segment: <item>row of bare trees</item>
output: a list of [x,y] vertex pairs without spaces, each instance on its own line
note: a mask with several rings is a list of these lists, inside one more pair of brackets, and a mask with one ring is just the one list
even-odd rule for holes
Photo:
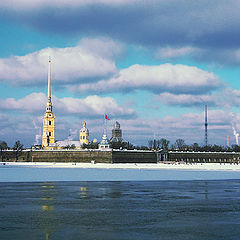
[[0,156],[2,161],[4,161],[4,157],[6,153],[6,151],[4,150],[10,149],[14,150],[16,161],[18,161],[18,159],[23,149],[24,145],[19,142],[21,141],[16,141],[13,147],[12,148],[8,147],[7,143],[4,141],[0,141]]
[[165,150],[184,151],[197,151],[221,152],[232,152],[232,151],[236,152],[240,152],[240,146],[238,145],[233,145],[230,147],[226,147],[219,145],[214,144],[214,145],[201,146],[197,143],[194,143],[190,145],[187,145],[183,139],[177,139],[174,144],[171,144],[170,146],[170,141],[166,139],[162,138],[158,140],[156,140],[156,139],[148,141],[148,145],[149,149],[159,150],[161,149]]

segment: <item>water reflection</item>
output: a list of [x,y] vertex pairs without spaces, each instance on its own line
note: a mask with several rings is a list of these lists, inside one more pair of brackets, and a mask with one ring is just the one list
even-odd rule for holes
[[205,182],[205,191],[204,194],[205,192],[204,196],[205,194],[205,199],[208,200],[208,182]]
[[88,194],[87,190],[88,192],[88,188],[86,187],[80,187],[80,194],[81,198],[84,198],[82,199],[87,198]]
[[54,203],[56,199],[56,193],[54,183],[50,182],[45,182],[41,187],[41,193],[43,196],[41,199],[43,204],[42,205],[43,214],[42,215],[42,222],[44,223],[43,230],[44,228],[45,240],[50,240],[50,236],[54,231],[55,230],[54,223]]

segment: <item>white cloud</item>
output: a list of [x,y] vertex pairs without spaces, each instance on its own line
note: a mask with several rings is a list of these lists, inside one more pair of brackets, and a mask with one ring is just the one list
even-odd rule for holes
[[0,99],[0,108],[6,110],[16,110],[28,112],[36,112],[40,110],[40,109],[44,109],[44,108],[46,101],[46,95],[42,93],[33,93],[31,94],[26,96],[20,99],[10,98],[4,99]]
[[84,115],[89,117],[94,116],[103,116],[103,114],[107,113],[112,115],[113,116],[124,117],[136,115],[134,110],[130,108],[126,108],[119,106],[115,100],[113,98],[109,97],[100,97],[96,95],[92,95],[94,96],[89,96],[84,99],[64,98],[60,99],[56,99],[56,108],[59,109],[63,110],[65,113],[78,114]]
[[99,39],[83,39],[76,47],[56,48],[48,48],[22,56],[13,56],[9,58],[0,59],[0,80],[10,82],[17,85],[34,85],[42,83],[46,83],[47,79],[48,69],[47,65],[49,56],[51,56],[52,62],[52,77],[54,83],[58,83],[69,84],[69,83],[85,81],[89,79],[93,80],[109,76],[116,73],[117,69],[112,58],[117,56],[122,53],[123,46],[105,38],[101,38]]
[[107,38],[101,37],[97,38],[84,38],[80,40],[78,45],[93,55],[100,56],[107,59],[115,59],[122,56],[122,55],[125,51],[125,46],[121,42],[115,41],[112,40]]
[[186,93],[197,93],[208,92],[219,87],[221,84],[217,77],[213,73],[202,70],[196,67],[181,65],[164,64],[156,66],[145,66],[136,64],[126,69],[120,70],[119,75],[111,78],[107,80],[103,80],[93,84],[92,83],[80,84],[78,87],[70,88],[71,90],[83,92],[85,91],[90,92],[104,92],[125,91],[129,91],[139,89],[148,90],[156,93],[163,92]]
[[[123,130],[123,137],[127,140],[138,145],[147,145],[149,140],[155,136],[156,139],[165,138],[171,141],[171,145],[175,143],[176,139],[180,138],[184,139],[187,144],[191,144],[195,142],[202,144],[204,143],[204,107],[201,113],[193,113],[181,114],[178,116],[174,116],[168,115],[164,117],[159,118],[145,119],[140,118],[136,119],[122,120],[120,121],[121,127]],[[227,135],[232,136],[232,132],[231,117],[230,113],[223,110],[213,110],[209,109],[208,114],[208,128],[209,144],[220,144],[225,145],[225,140]],[[240,119],[240,114],[236,114],[236,119]]]
[[[96,95],[92,95],[94,96],[89,96],[83,99],[73,98],[70,97],[60,98],[53,96],[53,101],[54,111],[57,115],[61,115],[76,114],[79,116],[92,117],[97,117],[102,116],[106,113],[119,118],[126,117],[132,117],[136,114],[134,110],[130,108],[126,108],[119,105],[113,98],[109,97],[100,97]],[[0,109],[9,110],[15,110],[19,111],[32,113],[36,112],[40,113],[40,112],[44,113],[46,103],[47,99],[46,95],[42,93],[33,93],[20,99],[8,98],[0,101]]]
[[81,7],[86,5],[97,4],[116,5],[131,4],[135,2],[137,2],[137,0],[130,0],[132,1],[126,0],[113,0],[115,1],[109,0],[50,0],[52,1],[46,0],[36,0],[32,1],[26,0],[10,0],[12,1],[6,0],[1,0],[0,5],[0,7],[4,7],[12,9],[29,9],[43,7]]
[[[123,138],[128,141],[137,145],[147,145],[149,140],[153,138],[154,134],[157,139],[161,138],[165,138],[169,140],[173,143],[179,138],[183,138],[187,144],[191,144],[197,142],[200,144],[204,143],[204,108],[201,113],[189,113],[176,116],[167,115],[167,116],[149,119],[138,118],[134,119],[119,119],[119,116],[110,115],[112,116],[108,124],[108,137],[111,137],[111,130],[113,125],[116,120],[120,122],[123,133]],[[26,117],[26,115],[15,116],[4,114],[0,114],[0,140],[5,140],[12,146],[14,142],[20,139],[25,145],[30,145],[34,143],[36,134],[39,134],[39,130],[42,126],[42,116],[34,116]],[[209,144],[220,144],[224,145],[226,140],[226,136],[230,136],[230,144],[234,144],[235,142],[232,130],[232,117],[231,113],[223,110],[213,110],[210,108],[208,112],[208,126]],[[103,119],[101,118],[96,119],[90,118],[88,114],[80,115],[76,118],[61,117],[59,112],[56,115],[56,137],[58,140],[67,138],[70,129],[79,131],[82,125],[82,120],[87,120],[87,126],[90,132],[91,139],[96,138],[100,140],[103,130]],[[64,103],[61,110],[62,112],[66,111],[71,112],[73,111],[64,105],[68,105],[67,101],[62,100]],[[235,121],[240,123],[240,114],[234,114]],[[33,119],[37,125],[35,127],[32,121]],[[59,111],[58,106],[53,110]],[[238,123],[237,130],[239,131],[240,126]],[[92,110],[91,105],[88,111]]]
[[163,93],[157,96],[156,95],[156,99],[160,101],[164,104],[168,105],[172,105],[189,106],[195,106],[207,104],[213,106],[220,105],[221,102],[218,95],[214,94],[215,95],[206,95],[208,94],[203,95],[199,95],[183,94],[175,94],[167,93]]
[[183,56],[191,54],[197,51],[197,49],[196,48],[185,46],[187,47],[182,47],[176,48],[168,46],[169,47],[159,48],[157,51],[155,55],[158,58],[167,59],[179,57],[183,57]]
[[240,63],[240,49],[238,48],[223,49],[217,52],[215,48],[210,48],[194,47],[190,46],[176,47],[166,46],[168,47],[162,47],[158,48],[156,52],[154,54],[156,58],[161,59],[171,59],[185,57],[190,57],[198,61],[208,61],[220,64],[224,64],[237,65]]

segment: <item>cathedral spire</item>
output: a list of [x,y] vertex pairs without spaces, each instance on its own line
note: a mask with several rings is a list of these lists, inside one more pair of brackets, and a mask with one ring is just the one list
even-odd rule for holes
[[51,59],[49,55],[49,65],[48,80],[48,102],[51,102]]
[[45,148],[49,147],[50,146],[55,143],[55,117],[53,112],[52,111],[51,91],[51,60],[49,56],[49,63],[48,82],[48,100],[46,106],[46,111],[43,118],[43,128],[42,143],[42,147]]

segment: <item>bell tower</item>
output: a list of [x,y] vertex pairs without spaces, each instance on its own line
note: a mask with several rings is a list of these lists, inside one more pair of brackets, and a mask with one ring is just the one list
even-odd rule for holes
[[42,143],[42,147],[44,148],[48,146],[49,146],[49,144],[55,143],[55,117],[52,111],[51,91],[51,60],[49,57],[49,62],[48,81],[48,98],[46,106],[46,111],[43,118],[43,128]]
[[83,125],[83,126],[81,130],[80,131],[80,143],[81,145],[85,144],[89,144],[89,131],[86,127],[86,123],[84,120]]

